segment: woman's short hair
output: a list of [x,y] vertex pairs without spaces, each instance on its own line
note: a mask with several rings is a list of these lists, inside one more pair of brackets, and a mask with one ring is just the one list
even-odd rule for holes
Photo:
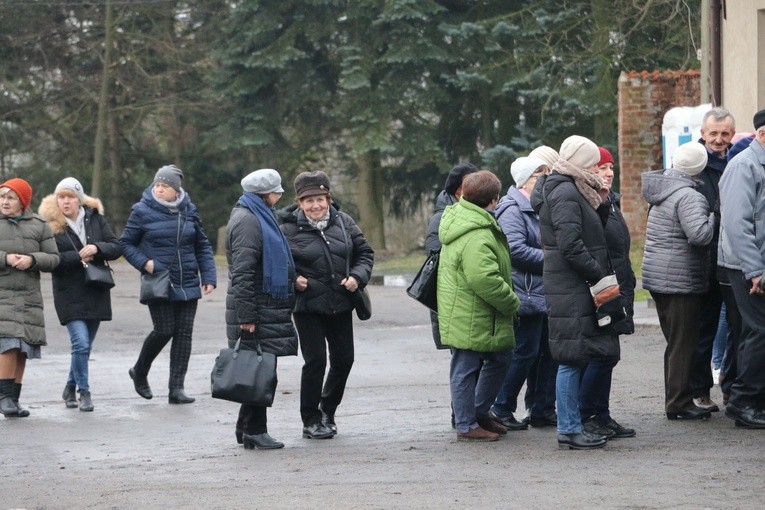
[[501,183],[497,176],[491,172],[486,170],[480,170],[480,171],[466,175],[462,183],[462,197],[466,199],[470,202],[482,208],[486,207],[494,200],[499,198]]

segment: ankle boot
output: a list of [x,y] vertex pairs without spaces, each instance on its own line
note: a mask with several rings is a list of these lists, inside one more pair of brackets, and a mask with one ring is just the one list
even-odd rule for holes
[[0,382],[0,412],[6,417],[14,417],[18,415],[18,407],[13,400],[14,392],[14,386],[15,382],[14,379],[2,379]]
[[67,385],[64,390],[62,394],[62,398],[65,402],[66,408],[77,408],[78,406],[76,395],[76,387]]
[[168,400],[170,404],[189,404],[194,402],[196,398],[188,396],[185,392],[183,388],[176,388],[169,390]]
[[134,386],[135,391],[142,397],[146,399],[152,399],[153,395],[146,376],[139,376],[136,372],[134,368],[129,368],[129,377],[133,380]]
[[23,408],[19,405],[19,399],[21,391],[22,384],[18,383],[14,383],[14,395],[13,400],[16,405],[18,410],[16,416],[21,417],[28,417],[30,414],[30,410]]
[[87,392],[81,392],[79,402],[79,407],[80,411],[89,412],[93,411],[94,407],[91,398],[91,394],[88,390]]

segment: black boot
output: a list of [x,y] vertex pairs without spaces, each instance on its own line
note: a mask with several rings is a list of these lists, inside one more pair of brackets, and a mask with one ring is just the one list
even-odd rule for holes
[[18,407],[13,399],[14,395],[14,386],[15,382],[14,379],[0,379],[0,412],[6,417],[18,417]]
[[146,376],[138,376],[134,368],[129,368],[129,375],[134,383],[134,388],[137,393],[142,397],[146,399],[152,399],[153,395]]
[[173,389],[170,389],[168,399],[170,404],[189,404],[194,402],[196,398],[188,396],[185,392],[183,388],[177,388]]
[[18,410],[16,417],[28,417],[30,414],[30,410],[23,408],[19,405],[19,399],[21,391],[22,384],[18,383],[14,383],[14,393],[13,400],[16,405]]
[[62,394],[62,399],[64,400],[66,408],[77,408],[78,406],[76,394],[76,387],[67,385],[64,390]]

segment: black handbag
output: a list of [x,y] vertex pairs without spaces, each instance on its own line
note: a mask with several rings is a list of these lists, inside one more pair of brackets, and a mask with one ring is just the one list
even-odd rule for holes
[[[85,285],[92,288],[105,289],[110,289],[114,287],[115,283],[113,277],[113,272],[106,261],[104,266],[100,266],[82,261],[85,275],[84,280]],[[75,252],[79,252],[71,236],[66,231],[66,234]]]
[[[354,309],[359,320],[365,321],[371,318],[372,310],[371,298],[366,288],[360,286],[352,295]],[[346,277],[350,277],[349,269],[351,254],[351,248],[349,245],[349,240],[346,229],[342,218],[338,216],[337,222],[338,221],[342,230],[347,253],[346,254],[346,269],[345,273]]]
[[83,266],[85,271],[85,285],[89,287],[104,289],[110,289],[114,287],[115,283],[113,277],[113,271],[108,265],[100,266],[83,262]]
[[354,303],[354,308],[359,319],[363,321],[371,318],[372,313],[371,300],[368,292],[366,288],[359,288],[353,293]]
[[437,313],[437,279],[440,251],[432,251],[427,258],[410,285],[407,289],[407,294],[433,311]]
[[266,407],[270,407],[273,402],[277,384],[276,367],[276,357],[273,353],[262,352],[259,342],[256,350],[240,350],[241,335],[233,349],[229,348],[221,349],[211,373],[211,393],[213,398]]
[[170,299],[170,270],[164,270],[151,273],[141,274],[141,281],[139,301],[142,305],[157,301]]

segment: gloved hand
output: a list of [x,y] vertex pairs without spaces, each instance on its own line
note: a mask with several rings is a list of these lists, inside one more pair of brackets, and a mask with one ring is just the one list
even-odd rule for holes
[[626,317],[626,311],[622,305],[619,286],[615,275],[610,275],[603,278],[594,285],[589,288],[596,308],[595,313],[598,324],[601,328],[622,320]]

